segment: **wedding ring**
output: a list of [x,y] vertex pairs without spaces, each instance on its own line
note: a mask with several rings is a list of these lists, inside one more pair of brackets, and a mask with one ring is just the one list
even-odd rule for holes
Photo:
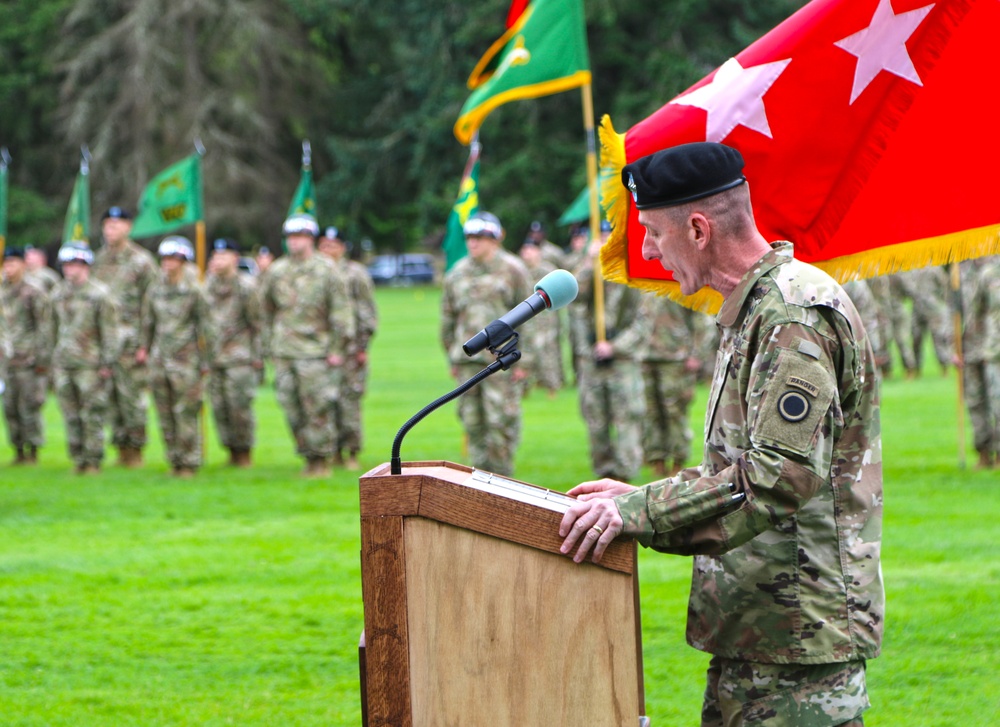
[[605,531],[601,527],[595,524],[591,529],[597,532],[597,533],[599,537]]

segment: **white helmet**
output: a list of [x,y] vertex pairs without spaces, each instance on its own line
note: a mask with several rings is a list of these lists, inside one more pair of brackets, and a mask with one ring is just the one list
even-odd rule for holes
[[58,252],[57,259],[60,264],[71,262],[79,262],[89,265],[93,265],[93,253],[87,242],[78,240],[72,240],[65,242]]
[[158,249],[158,257],[176,256],[181,257],[188,261],[194,261],[194,251],[193,246],[189,239],[185,237],[176,235],[171,235],[163,239],[160,243]]
[[315,238],[319,236],[319,226],[316,218],[308,214],[293,214],[286,219],[283,225],[282,234],[286,236],[294,234],[308,234]]

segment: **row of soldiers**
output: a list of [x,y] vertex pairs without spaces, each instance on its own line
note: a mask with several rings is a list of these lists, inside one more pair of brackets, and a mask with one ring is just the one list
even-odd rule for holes
[[5,250],[2,295],[4,409],[16,463],[34,463],[45,438],[40,414],[51,375],[65,423],[68,448],[78,473],[98,472],[104,456],[104,429],[109,425],[122,467],[141,467],[147,420],[146,388],[150,389],[158,412],[167,458],[175,475],[189,477],[202,465],[202,445],[199,419],[206,382],[219,437],[234,466],[250,466],[256,428],[253,405],[266,358],[274,364],[276,393],[309,476],[326,476],[332,463],[356,467],[362,440],[360,405],[367,376],[367,350],[378,323],[372,288],[365,266],[347,260],[348,246],[331,227],[321,235],[316,219],[306,214],[289,217],[282,228],[289,251],[256,280],[239,272],[240,249],[235,241],[223,238],[213,241],[207,279],[201,284],[189,239],[172,235],[160,241],[156,257],[131,239],[132,217],[123,207],[111,207],[101,219],[104,247],[95,253],[86,242],[70,241],[60,248],[58,258],[65,280],[45,267],[28,270],[29,252],[11,246]]
[[[568,252],[546,240],[543,225],[534,222],[516,257],[503,249],[504,229],[496,216],[484,212],[471,216],[464,227],[469,253],[444,278],[441,339],[457,381],[467,380],[492,359],[486,352],[469,359],[460,345],[531,293],[531,284],[558,267],[572,270],[581,291],[568,309],[568,332],[582,415],[587,427],[593,472],[622,481],[635,480],[644,461],[659,478],[681,470],[693,443],[688,414],[697,381],[712,379],[718,333],[710,317],[663,298],[596,278],[593,271],[599,250],[611,232],[604,222],[601,239],[591,243],[585,227],[573,231]],[[1000,464],[1000,271],[994,258],[963,263],[964,358],[955,355],[947,275],[936,266],[844,285],[863,315],[883,376],[892,374],[893,344],[908,379],[919,375],[924,338],[929,335],[942,372],[953,364],[964,365],[965,393],[981,468]],[[467,434],[471,464],[501,474],[511,474],[520,434],[520,399],[534,385],[553,393],[564,385],[560,316],[549,313],[525,322],[519,334],[523,343],[521,364],[509,376],[492,376],[459,400],[459,415]],[[595,286],[603,286],[603,336],[597,335]]]

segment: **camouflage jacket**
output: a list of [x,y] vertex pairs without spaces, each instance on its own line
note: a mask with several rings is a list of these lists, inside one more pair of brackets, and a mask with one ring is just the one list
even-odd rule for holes
[[25,274],[26,278],[44,290],[47,294],[52,295],[53,291],[62,281],[61,276],[48,266],[44,266],[37,269],[31,270],[26,270]]
[[[467,357],[462,349],[462,345],[489,324],[532,294],[532,287],[526,268],[520,259],[500,249],[489,262],[477,262],[468,256],[458,261],[446,275],[443,284],[440,339],[452,365],[472,363],[486,366],[496,358],[486,350],[472,357]],[[522,339],[519,349],[522,353],[522,365],[529,363],[531,352]]]
[[319,254],[314,254],[305,260],[296,260],[287,255],[274,262],[263,280],[261,294],[265,336],[265,351],[273,358],[300,359],[325,358],[330,355],[346,356],[354,336],[355,317],[345,278],[334,264]]
[[856,310],[837,283],[820,270],[794,260],[789,243],[778,243],[745,276],[726,299],[717,317],[722,336],[706,417],[706,442],[702,465],[616,498],[628,534],[659,551],[694,555],[687,635],[693,647],[727,658],[766,663],[825,663],[871,658],[879,653],[884,618],[884,599],[880,563],[882,484],[878,387],[872,351]]
[[52,348],[52,312],[50,299],[44,290],[25,277],[16,286],[4,281],[0,298],[4,319],[5,349],[7,353],[7,365],[15,367],[48,367]]
[[659,362],[682,362],[691,357],[702,359],[712,354],[707,350],[710,339],[710,317],[703,313],[689,309],[664,296],[644,295],[641,300],[644,314],[651,322],[652,329],[648,341],[648,345],[642,357],[642,361]]
[[132,353],[138,345],[143,303],[149,287],[160,277],[159,269],[152,254],[134,242],[129,240],[120,252],[112,251],[106,246],[95,253],[91,277],[107,285],[117,300],[120,311],[124,353]]
[[340,264],[348,286],[348,291],[353,302],[355,317],[355,337],[353,341],[353,348],[357,351],[366,351],[377,328],[378,322],[377,308],[375,303],[373,283],[367,269],[363,264],[350,260],[344,259]]
[[[642,307],[642,295],[638,289],[615,283],[604,281],[604,319],[606,340],[613,345],[615,359],[640,361],[645,352],[652,329],[652,322]],[[578,296],[569,308],[569,318],[577,355],[588,360],[593,360],[593,348],[596,340],[595,325],[593,259],[588,257],[588,261],[577,267],[575,274],[579,287]]]
[[260,303],[255,284],[249,276],[238,273],[227,280],[211,274],[207,279],[205,289],[214,335],[214,357],[210,362],[213,367],[220,368],[249,365],[263,360],[263,355],[260,332],[261,326]]
[[218,339],[212,328],[207,298],[202,287],[183,277],[179,283],[171,284],[165,277],[152,284],[144,301],[139,344],[148,351],[150,363],[162,365],[168,363],[202,369],[207,367],[208,361],[213,360]]
[[963,351],[964,360],[969,363],[987,362],[1000,363],[1000,255],[977,262],[969,287],[969,297],[964,314]]
[[67,369],[111,367],[118,359],[121,353],[122,341],[117,300],[107,286],[90,278],[83,286],[77,286],[65,280],[54,290],[53,300],[54,340],[53,364],[57,367]]

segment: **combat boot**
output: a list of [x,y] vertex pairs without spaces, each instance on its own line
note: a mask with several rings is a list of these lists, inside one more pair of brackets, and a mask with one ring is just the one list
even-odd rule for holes
[[977,469],[991,469],[994,464],[992,451],[987,450],[979,450],[979,458],[977,466]]
[[173,475],[178,478],[183,479],[190,479],[194,477],[195,473],[194,468],[182,466],[178,466],[173,469]]
[[325,457],[309,457],[306,467],[303,473],[305,477],[312,478],[324,478],[330,476],[330,467]]
[[359,469],[359,464],[357,458],[357,451],[351,451],[346,461],[346,468],[353,471]]
[[142,450],[134,447],[127,447],[122,449],[124,457],[124,466],[129,469],[134,469],[141,468],[143,464]]
[[249,468],[251,465],[251,458],[249,450],[232,450],[232,463],[235,467],[242,468]]
[[337,466],[342,466],[344,463],[344,459],[341,451],[337,450],[333,456],[332,461],[332,465]]
[[25,456],[26,464],[35,465],[38,463],[38,451],[37,447],[33,445],[29,445],[26,452]]
[[16,447],[16,454],[15,458],[12,462],[13,465],[21,465],[27,462],[24,451],[23,447]]
[[661,459],[662,460],[654,460],[651,464],[653,473],[656,478],[664,478],[667,474],[667,470],[666,466],[665,461]]

